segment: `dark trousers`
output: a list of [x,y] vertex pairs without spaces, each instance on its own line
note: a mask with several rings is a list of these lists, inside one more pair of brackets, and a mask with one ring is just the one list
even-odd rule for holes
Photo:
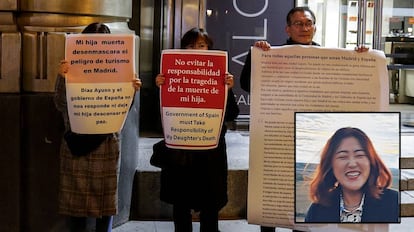
[[[191,209],[185,206],[173,205],[173,218],[174,222],[175,232],[192,232],[192,220]],[[218,232],[218,209],[200,209],[200,232]]]
[[260,226],[260,231],[263,232],[275,232],[275,230],[276,228],[274,227],[270,227]]
[[[87,219],[89,218],[83,217],[70,217],[70,231],[73,232],[87,232],[88,230]],[[96,218],[96,232],[111,232],[112,230],[113,217],[111,216],[104,216],[100,218]]]

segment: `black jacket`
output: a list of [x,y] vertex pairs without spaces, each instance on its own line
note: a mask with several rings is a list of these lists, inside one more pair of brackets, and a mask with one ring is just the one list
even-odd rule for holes
[[[227,182],[228,170],[225,134],[227,129],[225,123],[223,123],[220,136],[218,147],[214,149],[202,150],[193,150],[171,149],[164,146],[162,142],[154,145],[154,152],[159,152],[164,153],[158,155],[168,155],[171,159],[171,164],[161,167],[161,180],[160,199],[165,202],[172,204],[184,206],[197,210],[204,209],[213,209],[218,210],[225,206],[228,200],[227,193]],[[224,121],[228,122],[232,121],[238,116],[239,110],[232,90],[230,89],[228,93],[226,109]]]
[[[399,194],[396,190],[386,189],[381,196],[380,199],[376,199],[366,194],[364,202],[361,222],[364,223],[368,222],[377,223],[398,223],[400,211],[399,206]],[[332,196],[333,200],[333,204],[329,207],[323,206],[319,204],[312,203],[308,210],[305,220],[305,222],[326,223],[340,223],[340,190],[336,190]]]

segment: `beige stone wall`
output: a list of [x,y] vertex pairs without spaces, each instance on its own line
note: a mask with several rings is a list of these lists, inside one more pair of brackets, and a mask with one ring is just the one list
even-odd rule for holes
[[65,33],[78,33],[87,25],[93,22],[107,23],[113,33],[134,33],[128,29],[127,23],[132,16],[132,0],[81,0],[61,1],[39,0],[1,0],[0,6],[0,92],[12,93],[21,92],[53,92],[57,71],[58,62],[64,58],[64,51]]

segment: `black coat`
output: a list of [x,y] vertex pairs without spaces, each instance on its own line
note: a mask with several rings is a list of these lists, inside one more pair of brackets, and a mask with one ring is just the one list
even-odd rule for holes
[[[204,150],[186,150],[166,148],[162,142],[154,145],[154,152],[168,153],[169,157],[176,160],[173,165],[166,165],[161,168],[161,182],[160,199],[165,202],[172,204],[179,204],[196,210],[208,208],[212,208],[218,210],[225,206],[228,200],[227,193],[227,180],[228,170],[225,134],[227,129],[225,123],[223,123],[219,140],[218,147],[214,149]],[[224,122],[233,121],[237,116],[239,112],[232,90],[228,90],[228,95]]]
[[[399,223],[399,215],[400,213],[398,192],[390,189],[386,189],[381,196],[380,199],[376,199],[366,194],[363,207],[363,212],[361,220],[362,223],[370,222],[375,223]],[[306,215],[305,222],[326,223],[326,222],[335,223],[340,223],[340,214],[339,210],[340,204],[340,191],[336,189],[336,192],[332,195],[333,201],[332,205],[328,207],[318,204],[312,203]]]

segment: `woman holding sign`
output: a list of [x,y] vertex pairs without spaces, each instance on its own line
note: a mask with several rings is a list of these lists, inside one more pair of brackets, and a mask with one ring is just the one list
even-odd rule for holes
[[363,223],[367,222],[384,223],[395,223],[399,222],[399,210],[398,191],[390,189],[392,181],[392,174],[378,155],[370,139],[364,132],[357,128],[347,127],[336,130],[334,134],[327,142],[322,151],[321,159],[314,176],[310,184],[310,197],[313,201],[306,215],[305,222],[330,223]]
[[[84,135],[76,134],[71,132],[69,120],[66,96],[66,90],[65,75],[69,69],[68,61],[62,61],[60,66],[58,78],[56,82],[55,95],[54,99],[56,107],[62,114],[65,127],[65,135],[61,145],[60,164],[59,208],[59,213],[70,217],[70,231],[77,232],[87,230],[87,217],[96,218],[96,232],[107,232],[112,230],[112,215],[117,214],[117,194],[119,167],[119,143],[117,133]],[[109,29],[106,25],[98,23],[92,23],[85,28],[81,33],[110,33]],[[139,90],[142,82],[137,78],[132,80],[135,91]]]
[[[162,201],[169,203],[173,205],[173,218],[176,232],[188,232],[192,231],[192,217],[191,210],[200,211],[200,231],[209,232],[214,232],[218,231],[218,214],[221,208],[225,206],[228,200],[227,195],[227,157],[225,135],[227,129],[225,123],[223,123],[217,148],[202,150],[188,150],[167,148],[164,140],[154,145],[154,156],[172,157],[166,165],[159,165],[152,161],[150,162],[154,165],[162,168],[161,175],[161,190],[160,197]],[[194,28],[185,33],[181,41],[181,49],[189,49],[208,50],[212,48],[213,43],[209,36],[203,29]],[[228,122],[232,121],[237,117],[239,110],[235,100],[234,95],[230,88],[234,85],[232,74],[226,73],[225,78],[225,83],[229,88],[224,118],[224,121]],[[165,81],[164,75],[160,74],[156,77],[156,82],[157,86],[163,85]]]

